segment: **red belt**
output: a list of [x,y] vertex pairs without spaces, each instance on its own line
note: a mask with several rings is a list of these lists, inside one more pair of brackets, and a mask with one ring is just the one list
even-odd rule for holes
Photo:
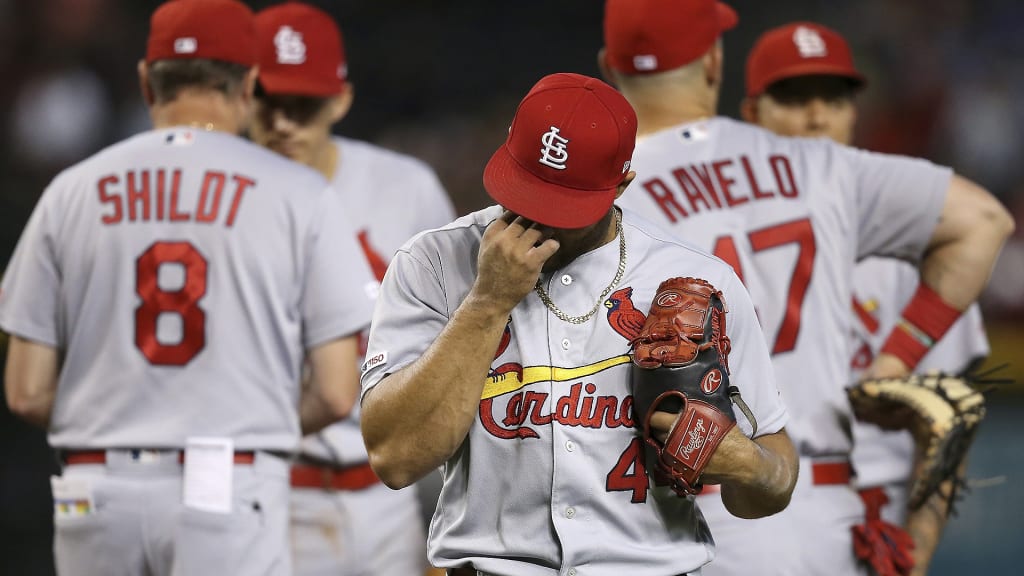
[[[75,451],[65,452],[63,456],[65,465],[98,464],[106,464],[107,460],[106,450],[93,450],[91,451]],[[240,451],[234,453],[233,460],[235,464],[251,465],[255,460],[255,452],[249,451]],[[177,458],[179,463],[184,463],[185,455],[184,451],[177,451]],[[138,452],[145,452],[145,450],[138,450]],[[130,452],[133,450],[125,450]]]
[[[812,485],[842,485],[847,484],[851,481],[852,473],[852,468],[849,462],[842,461],[840,462],[816,462],[812,463]],[[712,494],[720,492],[720,485],[706,485],[700,494]]]
[[336,469],[328,467],[306,464],[294,464],[291,469],[291,486],[302,488],[314,488],[328,490],[361,490],[381,482],[368,463],[358,465],[346,468]]

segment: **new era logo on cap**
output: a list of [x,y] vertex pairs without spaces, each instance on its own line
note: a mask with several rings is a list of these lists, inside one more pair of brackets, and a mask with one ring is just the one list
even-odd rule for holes
[[794,32],[792,37],[795,44],[800,55],[805,58],[820,57],[825,57],[828,53],[826,43],[817,30],[803,26],[798,26]]

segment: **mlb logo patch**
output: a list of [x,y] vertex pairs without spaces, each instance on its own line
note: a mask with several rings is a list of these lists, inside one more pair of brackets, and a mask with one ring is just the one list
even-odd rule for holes
[[165,140],[165,144],[175,146],[189,146],[195,141],[195,134],[190,130],[176,130],[166,135]]
[[633,59],[633,66],[639,71],[648,71],[655,70],[658,65],[658,60],[656,55],[636,55]]
[[173,46],[175,54],[191,54],[196,52],[198,48],[198,43],[196,38],[192,37],[182,37],[175,40]]
[[683,141],[690,142],[696,142],[705,140],[708,138],[709,134],[707,126],[703,123],[698,123],[686,127],[681,130],[680,135]]

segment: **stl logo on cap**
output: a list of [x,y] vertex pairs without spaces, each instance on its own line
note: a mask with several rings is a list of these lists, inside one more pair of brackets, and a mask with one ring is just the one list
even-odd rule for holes
[[559,135],[559,127],[551,126],[549,131],[543,134],[541,138],[542,145],[540,163],[557,170],[564,170],[568,166],[564,165],[568,158],[567,144],[569,140]]
[[817,30],[799,25],[793,33],[793,41],[797,48],[802,58],[824,57],[828,55],[827,47],[825,42]]
[[289,26],[281,26],[275,35],[273,40],[276,50],[277,58],[277,62],[281,64],[300,65],[306,61],[306,47],[301,33],[297,32]]

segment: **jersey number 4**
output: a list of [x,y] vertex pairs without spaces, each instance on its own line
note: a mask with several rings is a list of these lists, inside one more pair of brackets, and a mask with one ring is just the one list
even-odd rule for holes
[[[136,292],[142,301],[135,311],[135,345],[152,365],[184,366],[205,347],[205,313],[198,304],[205,294],[207,287],[207,261],[190,242],[155,242],[136,260]],[[164,314],[172,314],[178,316],[181,322],[181,338],[177,343],[169,344],[160,342],[157,337],[158,318]],[[161,287],[159,278],[161,268],[167,265],[180,266],[184,275],[179,289],[169,290]]]
[[[800,219],[752,231],[748,235],[751,248],[754,253],[794,243],[798,249],[796,260],[790,278],[783,316],[771,350],[772,354],[784,353],[794,349],[800,328],[802,307],[812,275],[816,249],[814,231],[809,219]],[[740,279],[744,280],[743,270],[734,238],[728,235],[717,238],[713,248],[713,254],[731,265]]]

